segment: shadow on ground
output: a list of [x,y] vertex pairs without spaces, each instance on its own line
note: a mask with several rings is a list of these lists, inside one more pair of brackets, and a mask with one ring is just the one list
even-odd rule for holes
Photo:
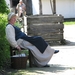
[[72,42],[68,40],[64,40],[66,41],[66,45],[69,46],[75,46],[75,42]]
[[67,67],[63,65],[54,64],[56,65],[52,64],[51,65],[50,67],[37,68],[37,67],[30,68],[28,67],[25,69],[12,69],[2,70],[4,71],[0,72],[0,75],[36,75],[34,74],[38,75],[36,74],[40,75],[48,72],[52,73],[63,72],[66,70],[73,69],[75,69],[75,67],[70,68],[72,67]]

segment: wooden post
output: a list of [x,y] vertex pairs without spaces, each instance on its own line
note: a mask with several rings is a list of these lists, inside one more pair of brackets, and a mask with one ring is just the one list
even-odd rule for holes
[[41,0],[39,0],[39,14],[42,15],[42,4]]
[[53,0],[53,14],[56,14],[56,0]]

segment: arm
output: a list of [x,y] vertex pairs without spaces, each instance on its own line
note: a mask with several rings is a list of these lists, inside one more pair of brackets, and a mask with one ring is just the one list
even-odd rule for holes
[[19,4],[17,4],[16,8],[18,11]]
[[26,10],[26,6],[23,2],[23,7],[22,5],[23,10],[27,11]]
[[20,48],[17,44],[17,41],[15,39],[15,31],[12,25],[8,25],[6,28],[6,37],[11,46],[16,48],[20,50]]

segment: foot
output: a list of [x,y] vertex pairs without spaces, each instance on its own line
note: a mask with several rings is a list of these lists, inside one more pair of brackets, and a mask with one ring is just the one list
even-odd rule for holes
[[55,50],[54,53],[55,54],[59,52],[59,50]]
[[50,67],[50,65],[46,64],[48,65],[42,66],[45,67]]

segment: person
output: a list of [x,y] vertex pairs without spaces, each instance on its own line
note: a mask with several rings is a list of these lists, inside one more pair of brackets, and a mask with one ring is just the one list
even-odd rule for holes
[[26,15],[26,6],[23,2],[22,0],[19,0],[19,2],[16,7],[18,14],[19,17],[24,17],[22,16]]
[[59,50],[55,50],[52,48],[50,46],[42,37],[38,36],[29,36],[22,32],[19,28],[15,26],[16,18],[16,14],[15,14],[12,12],[11,11],[8,15],[8,23],[5,30],[6,34],[6,37],[11,46],[18,49],[20,52],[21,50],[21,48],[30,49],[30,50],[33,55],[34,59],[34,63],[32,64],[34,64],[38,67],[49,67],[50,65],[48,63],[52,57],[54,53],[55,54],[59,52]]

